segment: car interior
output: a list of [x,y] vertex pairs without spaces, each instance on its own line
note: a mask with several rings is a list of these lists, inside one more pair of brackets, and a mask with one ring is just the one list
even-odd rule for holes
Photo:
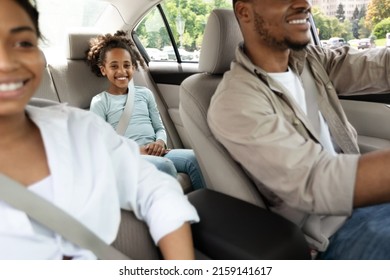
[[[148,67],[135,73],[134,80],[136,85],[148,87],[154,94],[168,137],[168,147],[173,148],[193,148],[208,188],[194,191],[186,174],[179,174],[178,179],[185,193],[200,215],[201,222],[191,226],[198,259],[311,259],[310,250],[299,227],[285,219],[267,210],[266,202],[243,168],[232,159],[228,152],[213,136],[207,125],[207,112],[210,100],[224,73],[229,70],[230,63],[234,58],[235,47],[243,39],[232,9],[214,9],[208,16],[198,62],[181,61],[177,47],[174,48],[177,61],[151,61],[147,54],[145,45],[137,34],[137,26],[152,9],[156,9],[163,14],[161,7],[162,0],[135,1],[111,0],[94,28],[80,28],[69,30],[66,35],[66,53],[61,57],[51,61],[47,55],[47,64],[41,85],[37,93],[29,104],[33,106],[50,106],[62,103],[88,110],[92,97],[107,88],[106,79],[96,77],[90,70],[85,61],[85,54],[90,39],[106,32],[112,33],[119,29],[129,30],[141,54],[145,57]],[[390,108],[386,103],[388,97],[382,95],[366,98],[357,94],[350,97],[342,97],[342,104],[350,121],[356,127],[359,137],[359,145],[362,153],[390,147],[390,128],[383,123],[390,115]],[[122,210],[122,220],[117,238],[113,245],[127,255],[134,259],[157,259],[161,258],[148,233],[147,227],[130,212]],[[313,44],[320,44],[320,39],[313,34]]]

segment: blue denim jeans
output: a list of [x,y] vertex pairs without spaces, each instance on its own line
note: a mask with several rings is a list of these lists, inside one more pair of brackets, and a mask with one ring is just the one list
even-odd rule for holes
[[161,171],[170,175],[175,178],[177,177],[177,171],[172,161],[164,157],[161,157],[149,155],[142,155],[143,159],[144,158],[151,163],[155,165],[157,169]]
[[360,259],[364,260],[377,259],[390,260],[390,203],[386,203],[378,205],[359,208],[354,210],[351,216],[341,228],[331,237],[328,249],[324,252],[318,255],[318,259],[344,259],[353,260]]
[[150,156],[144,156],[147,160],[155,165],[158,169],[171,175],[176,178],[177,172],[184,173],[188,174],[193,188],[196,189],[204,188],[205,186],[204,180],[198,163],[195,156],[193,150],[189,149],[171,149],[164,157]]
[[163,157],[170,159],[173,163],[177,171],[181,173],[187,173],[190,178],[191,184],[194,189],[198,189],[206,187],[205,185],[201,171],[198,163],[194,153],[192,149],[172,149]]

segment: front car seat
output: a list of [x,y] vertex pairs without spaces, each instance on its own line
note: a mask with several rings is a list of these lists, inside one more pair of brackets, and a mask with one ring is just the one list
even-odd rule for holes
[[215,9],[210,15],[206,27],[199,60],[199,69],[201,73],[193,75],[184,80],[180,88],[180,114],[185,128],[190,137],[191,144],[195,152],[208,188],[248,202],[261,207],[265,207],[265,204],[260,193],[257,188],[244,171],[232,158],[226,149],[215,139],[210,130],[207,123],[207,113],[209,106],[210,100],[214,93],[225,72],[230,69],[230,63],[234,58],[235,50],[239,42],[243,40],[239,27],[232,10],[226,9]]
[[211,99],[225,71],[229,70],[231,62],[234,58],[235,50],[242,37],[238,24],[232,10],[224,9],[216,9],[210,14],[205,30],[199,62],[200,73],[192,75],[183,81],[180,88],[180,114],[201,168],[208,188],[188,194],[190,200],[198,210],[201,221],[193,226],[195,246],[200,249],[214,259],[224,258],[253,259],[310,259],[310,251],[303,234],[298,226],[276,214],[266,210],[266,204],[257,188],[241,166],[233,160],[228,151],[214,138],[207,124],[207,113]]

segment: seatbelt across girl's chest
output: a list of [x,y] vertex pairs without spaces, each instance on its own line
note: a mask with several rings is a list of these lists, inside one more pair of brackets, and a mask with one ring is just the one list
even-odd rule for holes
[[128,85],[128,91],[127,98],[123,113],[122,114],[119,120],[118,124],[116,128],[116,132],[121,135],[124,135],[125,133],[131,118],[134,105],[135,88],[133,79],[131,79]]

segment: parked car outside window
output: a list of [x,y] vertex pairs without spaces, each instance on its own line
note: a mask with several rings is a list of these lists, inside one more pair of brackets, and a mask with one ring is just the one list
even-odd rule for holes
[[146,48],[146,50],[150,59],[153,60],[158,60],[156,61],[163,60],[168,60],[168,54],[156,48]]
[[[195,56],[193,52],[189,52],[182,48],[178,48],[179,53],[182,61],[191,61],[193,60]],[[176,60],[176,56],[174,51],[173,46],[165,46],[164,48],[163,46],[163,51],[167,56],[169,60]]]
[[328,40],[328,46],[331,48],[337,48],[342,46],[347,45],[347,44],[344,38],[334,37],[333,37]]
[[364,39],[360,39],[358,43],[358,49],[366,49],[371,48],[371,40],[368,38],[362,38]]
[[390,47],[390,33],[387,33],[386,36],[386,47]]
[[324,47],[329,47],[328,40],[321,40],[320,43],[321,41],[321,46]]

